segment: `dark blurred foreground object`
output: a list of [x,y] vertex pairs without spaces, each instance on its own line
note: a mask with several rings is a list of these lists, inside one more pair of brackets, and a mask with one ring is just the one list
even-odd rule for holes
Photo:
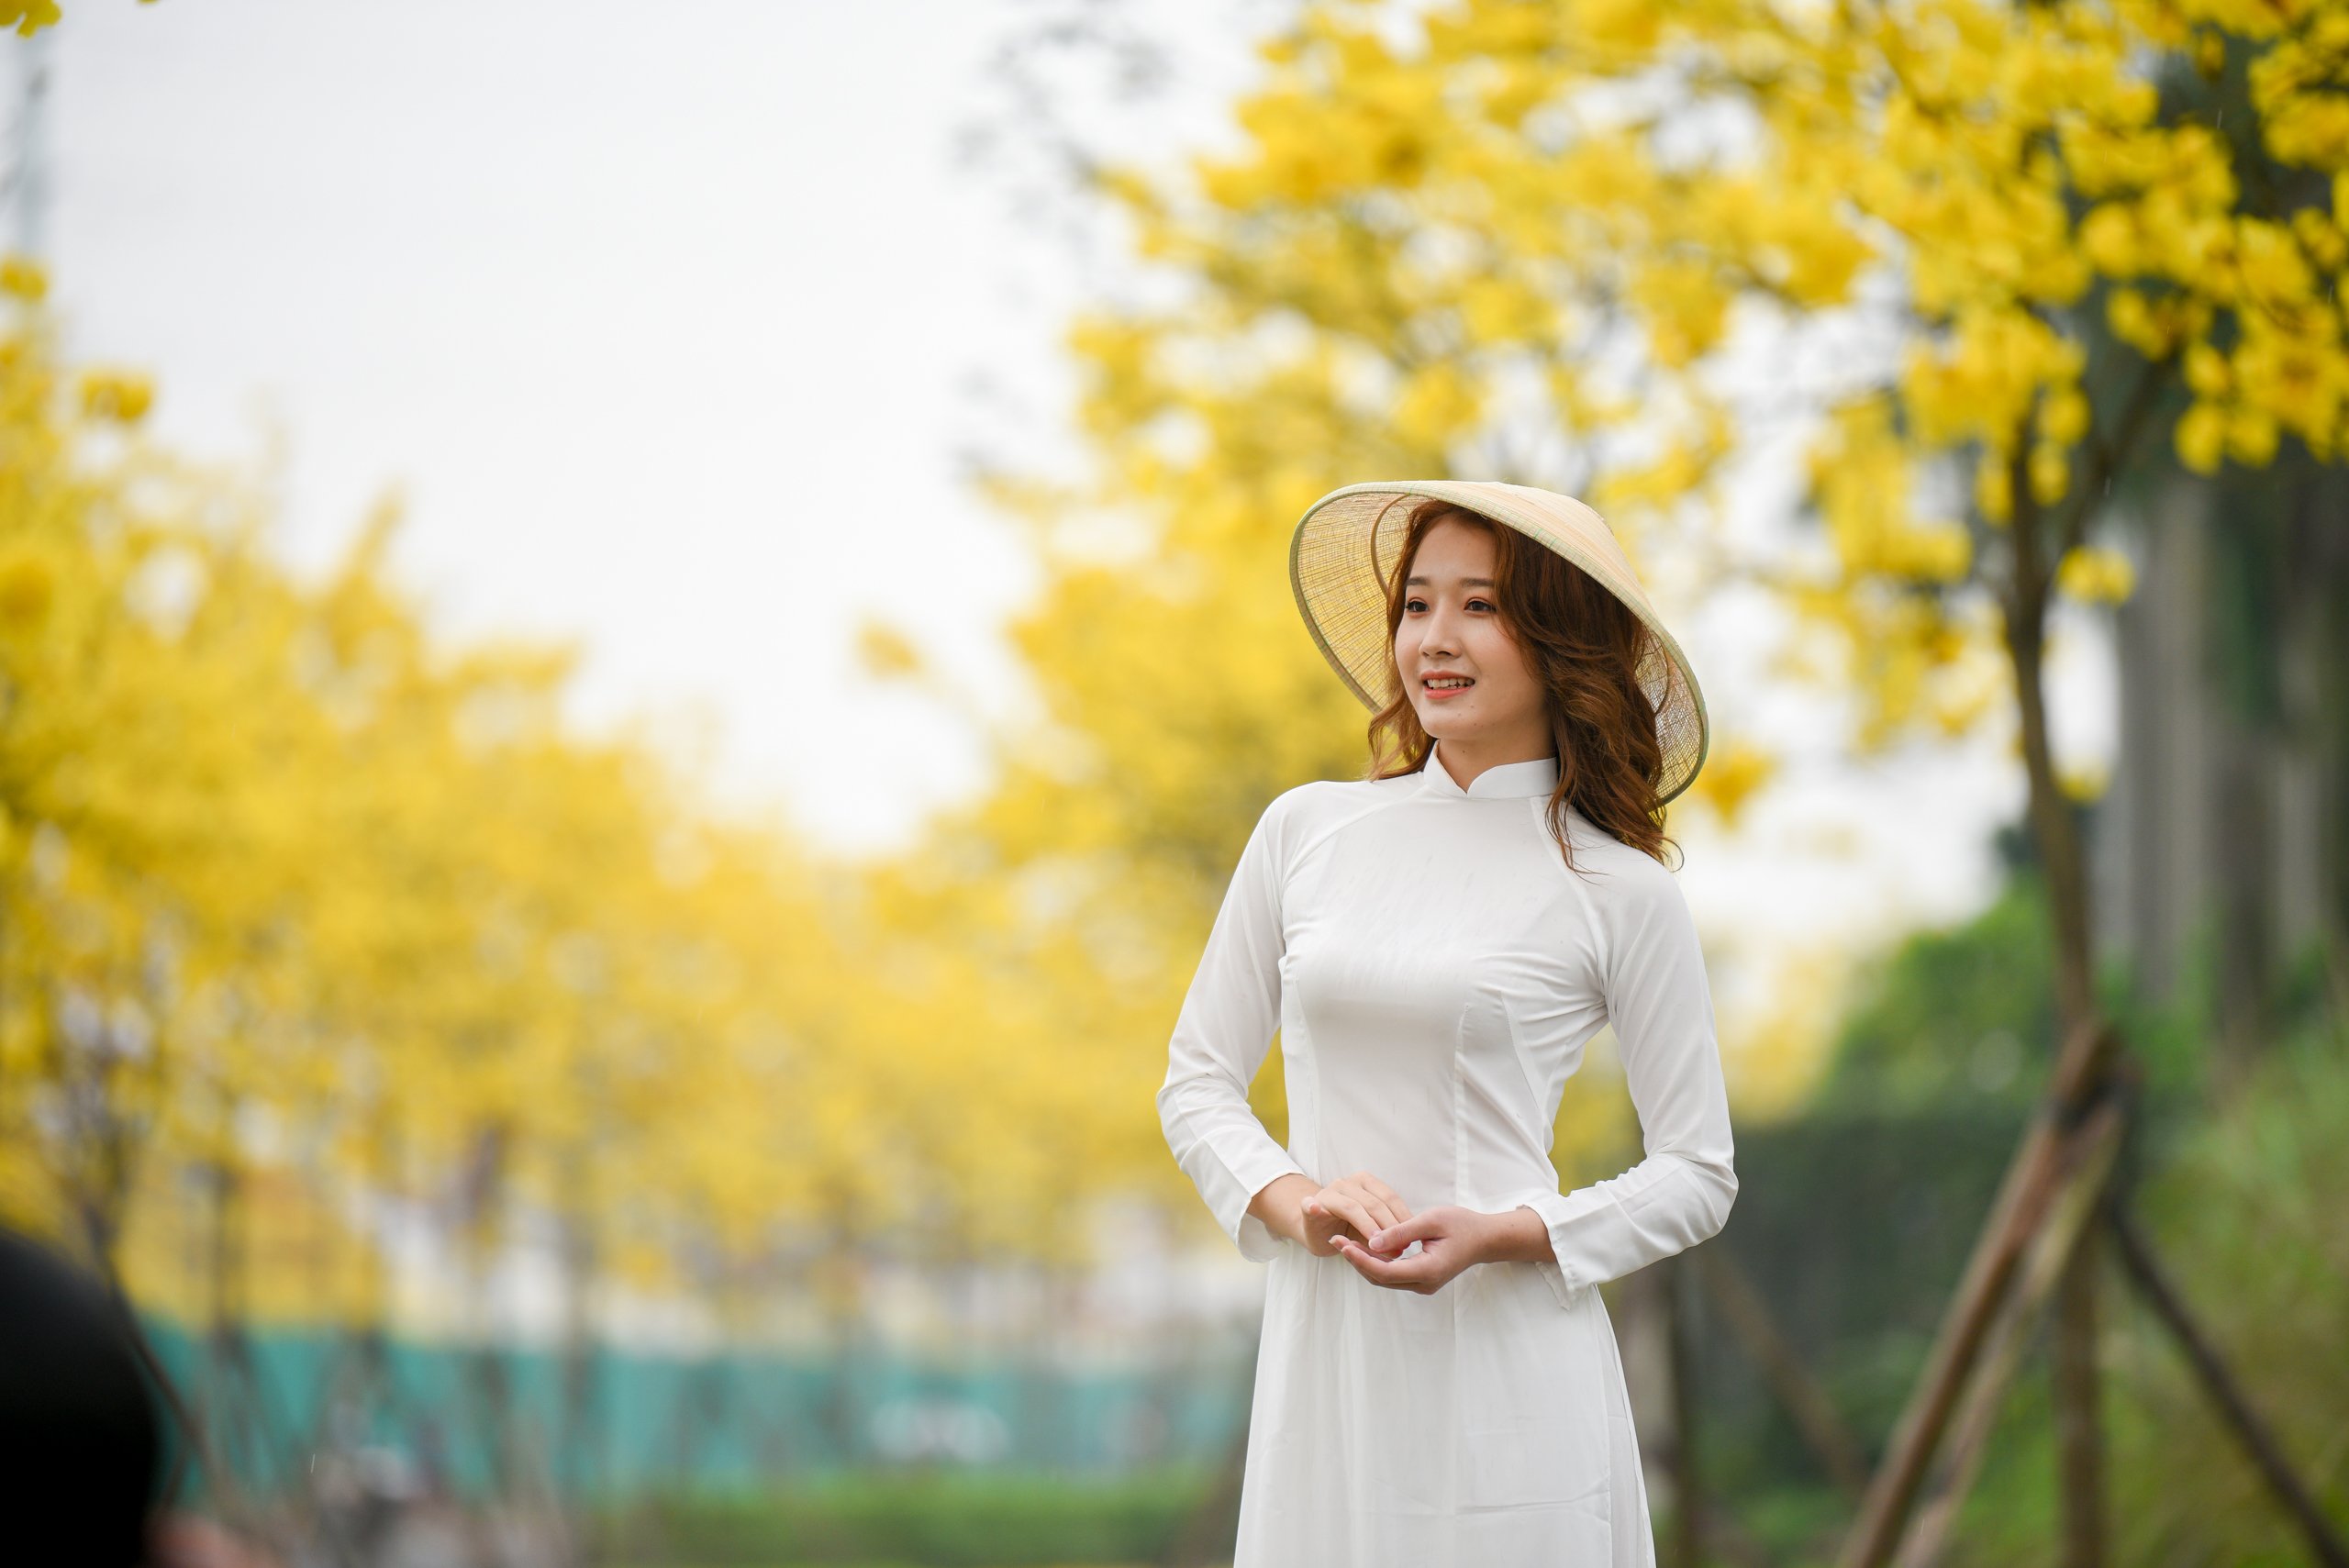
[[214,1521],[189,1513],[165,1513],[154,1526],[154,1555],[149,1560],[153,1568],[278,1568],[273,1559]]
[[0,1229],[0,1558],[17,1562],[136,1566],[148,1561],[148,1530],[162,1456],[159,1414],[116,1306],[103,1284],[47,1247],[17,1233]]

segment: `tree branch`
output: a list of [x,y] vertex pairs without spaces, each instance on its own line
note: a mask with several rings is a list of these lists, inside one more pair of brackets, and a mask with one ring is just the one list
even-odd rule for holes
[[2110,439],[2094,442],[2086,480],[2061,526],[2057,548],[2049,559],[2047,568],[2051,575],[2065,556],[2083,540],[2088,517],[2132,453],[2162,390],[2174,357],[2147,361]]

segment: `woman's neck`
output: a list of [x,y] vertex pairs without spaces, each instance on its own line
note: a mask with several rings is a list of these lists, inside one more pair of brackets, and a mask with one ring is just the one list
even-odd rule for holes
[[1556,746],[1545,737],[1534,740],[1520,735],[1476,739],[1434,738],[1429,766],[1442,766],[1464,791],[1488,768],[1556,757]]

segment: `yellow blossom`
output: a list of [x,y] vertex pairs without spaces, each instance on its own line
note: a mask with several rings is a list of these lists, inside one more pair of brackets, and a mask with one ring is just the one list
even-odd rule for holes
[[2057,567],[2056,587],[2069,597],[2087,603],[2116,604],[2127,598],[2134,586],[2134,571],[2127,557],[2107,547],[2081,546],[2068,552]]
[[39,301],[45,296],[48,285],[46,271],[39,262],[19,254],[0,255],[0,290],[21,300]]
[[84,372],[80,380],[81,403],[84,413],[91,417],[112,419],[125,424],[137,423],[150,410],[153,395],[151,381],[143,374],[129,372],[93,370]]

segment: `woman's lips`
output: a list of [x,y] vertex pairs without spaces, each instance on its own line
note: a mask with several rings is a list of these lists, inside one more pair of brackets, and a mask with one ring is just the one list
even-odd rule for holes
[[1475,683],[1471,681],[1464,684],[1441,686],[1423,684],[1422,690],[1431,700],[1444,700],[1458,696],[1472,689]]

